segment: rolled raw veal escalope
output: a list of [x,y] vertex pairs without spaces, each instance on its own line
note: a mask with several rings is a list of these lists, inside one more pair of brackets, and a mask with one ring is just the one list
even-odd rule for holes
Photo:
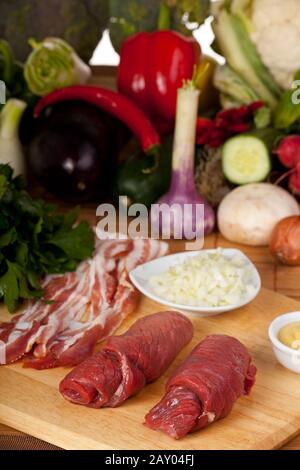
[[191,339],[193,335],[193,326],[189,319],[176,312],[161,312],[143,318],[134,323],[126,333],[120,336],[111,336],[102,350],[86,360],[70,372],[60,383],[60,393],[68,400],[74,403],[96,408],[107,407],[116,407],[143,388],[146,384],[154,381],[162,375],[180,351]]
[[255,381],[256,368],[251,362],[251,358],[245,346],[236,339],[225,335],[213,335],[208,337],[196,346],[190,355],[177,369],[167,383],[165,397],[145,416],[145,424],[155,430],[160,430],[172,437],[178,439],[228,415],[237,399],[243,395],[248,395]]

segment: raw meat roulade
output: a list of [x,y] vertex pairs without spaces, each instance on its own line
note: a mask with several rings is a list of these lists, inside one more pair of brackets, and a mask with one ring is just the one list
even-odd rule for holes
[[154,381],[161,376],[184,346],[191,340],[193,333],[192,323],[184,316],[176,312],[162,312],[138,320],[124,335],[110,337],[103,349],[85,361],[68,374],[60,385],[60,391],[65,398],[71,402],[96,408],[107,407],[116,407],[143,388],[146,384]]
[[155,430],[160,430],[172,437],[178,439],[211,423],[227,416],[230,412],[235,402],[240,396],[249,394],[255,380],[256,368],[251,362],[251,358],[246,348],[235,338],[223,335],[211,335],[197,345],[190,355],[176,371],[167,383],[165,397],[145,416],[145,424]]

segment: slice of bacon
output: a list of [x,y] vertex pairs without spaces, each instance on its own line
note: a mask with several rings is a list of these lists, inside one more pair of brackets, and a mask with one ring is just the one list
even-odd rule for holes
[[104,308],[111,303],[117,285],[117,281],[112,273],[116,269],[117,259],[119,256],[128,253],[132,245],[130,240],[118,243],[109,241],[97,246],[95,256],[93,260],[86,263],[77,271],[78,282],[76,287],[66,301],[62,303],[56,311],[54,316],[48,316],[46,323],[42,325],[34,339],[35,346],[33,355],[37,358],[45,357],[47,353],[47,343],[67,328],[71,322],[75,321],[78,315],[82,316],[82,311],[88,308],[91,302],[97,302],[97,308]]
[[[6,363],[14,362],[23,356],[25,353],[30,351],[34,343],[34,339],[38,332],[41,325],[47,316],[51,316],[56,310],[58,306],[65,303],[75,287],[77,283],[77,277],[75,273],[70,273],[63,276],[48,276],[45,280],[43,284],[45,291],[44,299],[36,302],[30,301],[23,314],[18,315],[10,322],[0,324],[0,340],[5,343]],[[50,300],[51,298],[51,303],[45,303]]]
[[[82,362],[83,350],[86,351],[84,358],[89,356],[93,350],[96,343],[110,335],[120,326],[123,321],[137,306],[139,295],[137,291],[129,281],[128,272],[140,264],[149,261],[158,255],[163,255],[167,250],[166,244],[153,240],[134,240],[127,255],[120,259],[117,271],[118,280],[117,287],[112,302],[107,298],[108,286],[112,281],[107,279],[107,271],[103,270],[103,266],[96,256],[96,293],[94,289],[89,306],[84,315],[89,318],[82,323],[79,318],[73,319],[65,330],[59,335],[54,337],[52,341],[47,344],[46,354],[39,355],[36,350],[29,356],[25,358],[24,366],[39,369],[77,364]],[[98,302],[100,290],[99,285],[106,296],[106,301],[104,305]],[[111,256],[115,254],[111,251]]]
[[12,321],[0,325],[0,340],[6,344],[6,363],[12,363],[25,355],[24,366],[39,369],[55,367],[62,365],[76,365],[91,354],[96,343],[111,334],[136,307],[139,299],[138,293],[129,280],[128,272],[140,264],[165,254],[168,248],[167,244],[154,240],[141,240],[121,239],[123,240],[97,240],[94,258],[81,263],[76,272],[63,275],[48,276],[44,281],[43,286],[45,290],[44,299],[35,302],[31,301],[23,313],[14,317]]

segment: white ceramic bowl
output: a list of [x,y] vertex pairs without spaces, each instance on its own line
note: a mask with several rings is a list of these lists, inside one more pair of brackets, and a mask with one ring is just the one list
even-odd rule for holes
[[191,251],[169,255],[141,265],[129,273],[130,278],[132,282],[140,292],[151,299],[159,303],[180,311],[184,313],[194,314],[198,316],[213,316],[239,308],[251,302],[259,293],[261,286],[261,280],[258,272],[255,267],[245,254],[236,249],[223,249],[223,254],[230,259],[238,255],[245,260],[246,265],[252,270],[252,284],[254,288],[253,293],[245,295],[241,300],[239,304],[218,307],[200,306],[191,306],[173,303],[155,294],[149,285],[149,281],[152,276],[158,275],[166,271],[173,266],[182,263],[189,258],[208,253],[214,253],[218,250],[213,249],[211,250]]
[[298,322],[300,321],[300,311],[285,314],[278,317],[272,322],[269,328],[269,337],[271,341],[273,348],[274,353],[279,362],[285,367],[293,372],[300,373],[300,351],[293,350],[279,341],[278,336],[281,329],[289,323]]

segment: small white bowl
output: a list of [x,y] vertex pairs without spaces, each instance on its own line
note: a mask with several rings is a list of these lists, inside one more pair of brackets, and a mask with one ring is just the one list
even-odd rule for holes
[[300,322],[300,311],[298,312],[293,312],[282,315],[278,317],[270,324],[269,329],[269,337],[271,341],[273,348],[274,353],[279,362],[286,368],[292,371],[300,374],[300,351],[295,350],[285,345],[279,341],[278,336],[279,333],[282,328],[287,325],[294,322]]
[[252,279],[251,283],[255,290],[250,294],[244,296],[241,300],[239,304],[218,307],[200,306],[192,306],[173,303],[155,294],[149,285],[149,281],[152,276],[158,275],[166,271],[171,267],[182,263],[189,258],[210,253],[216,253],[216,248],[211,250],[191,251],[169,255],[162,257],[139,266],[128,274],[132,282],[139,291],[154,301],[185,313],[193,314],[201,317],[212,316],[240,308],[253,300],[258,294],[261,288],[261,280],[258,272],[254,265],[244,253],[236,249],[222,249],[223,253],[229,260],[238,255],[245,260],[246,266],[250,268],[252,272]]

